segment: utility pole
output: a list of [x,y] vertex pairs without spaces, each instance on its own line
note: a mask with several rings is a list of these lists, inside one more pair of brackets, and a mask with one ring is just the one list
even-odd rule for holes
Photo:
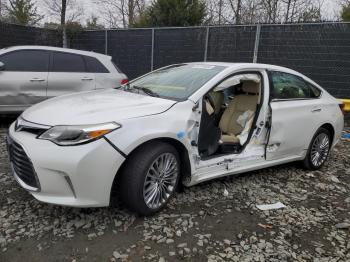
[[67,0],[62,0],[61,17],[61,23],[63,34],[63,47],[66,48],[67,46],[67,38],[66,21],[66,12],[67,4]]
[[236,18],[236,24],[240,24],[241,22],[241,14],[242,4],[242,0],[238,0],[237,3]]
[[220,0],[219,3],[219,21],[218,19],[219,25],[221,25],[221,21],[222,11],[222,0]]
[[2,4],[3,4],[2,0],[0,0],[0,20],[2,17]]

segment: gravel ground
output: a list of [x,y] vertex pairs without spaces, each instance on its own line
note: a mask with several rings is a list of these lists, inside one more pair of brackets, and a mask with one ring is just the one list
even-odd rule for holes
[[[248,173],[243,175],[213,181],[189,188],[176,195],[166,209],[152,217],[141,218],[119,208],[76,209],[56,206],[40,203],[18,185],[10,174],[5,145],[6,128],[1,128],[0,134],[0,261],[176,261],[180,260],[191,261],[350,261],[350,142],[343,140],[335,149],[326,165],[320,171],[310,172],[302,170],[296,163]],[[268,211],[260,211],[255,205],[260,204],[274,203],[279,201],[287,206],[283,209]]]

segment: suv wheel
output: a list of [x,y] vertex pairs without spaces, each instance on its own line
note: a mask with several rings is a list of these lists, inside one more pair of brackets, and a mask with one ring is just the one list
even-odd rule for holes
[[128,160],[120,178],[120,196],[123,203],[131,210],[141,215],[150,215],[162,209],[173,195],[178,183],[180,172],[180,162],[178,153],[174,147],[168,144],[160,142],[153,142],[142,147],[132,154]]

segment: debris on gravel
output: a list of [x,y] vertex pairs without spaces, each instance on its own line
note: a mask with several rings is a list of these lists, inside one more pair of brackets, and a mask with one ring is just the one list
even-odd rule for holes
[[[342,140],[333,151],[327,164],[320,171],[304,171],[296,163],[270,168],[241,175],[207,182],[190,188],[186,188],[172,199],[166,209],[151,217],[136,217],[126,210],[116,207],[83,209],[55,206],[39,202],[19,186],[11,175],[7,155],[5,141],[6,129],[0,129],[0,256],[2,261],[22,261],[24,256],[30,261],[68,260],[73,261],[132,261],[142,259],[148,261],[172,261],[177,260],[200,261],[350,261],[350,143]],[[256,205],[271,204],[282,202],[285,208],[263,211],[258,209]]]

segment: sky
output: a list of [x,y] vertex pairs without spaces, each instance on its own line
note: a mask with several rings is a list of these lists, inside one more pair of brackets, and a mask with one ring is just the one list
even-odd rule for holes
[[[335,20],[338,18],[340,11],[340,7],[338,1],[339,0],[322,0],[324,1],[323,10],[323,16],[324,16],[326,20]],[[96,11],[95,9],[96,5],[92,2],[95,1],[96,3],[96,0],[78,0],[76,1],[80,2],[84,10],[84,16],[82,19],[83,24],[89,17],[90,17],[94,14],[96,17]],[[54,20],[54,19],[47,16],[44,21],[44,23],[47,22]],[[99,23],[103,23],[103,19],[99,19]],[[47,10],[40,10],[44,12]]]
[[338,0],[325,0],[323,8],[323,14],[327,17],[333,18],[339,15],[340,11],[340,6],[338,2]]

